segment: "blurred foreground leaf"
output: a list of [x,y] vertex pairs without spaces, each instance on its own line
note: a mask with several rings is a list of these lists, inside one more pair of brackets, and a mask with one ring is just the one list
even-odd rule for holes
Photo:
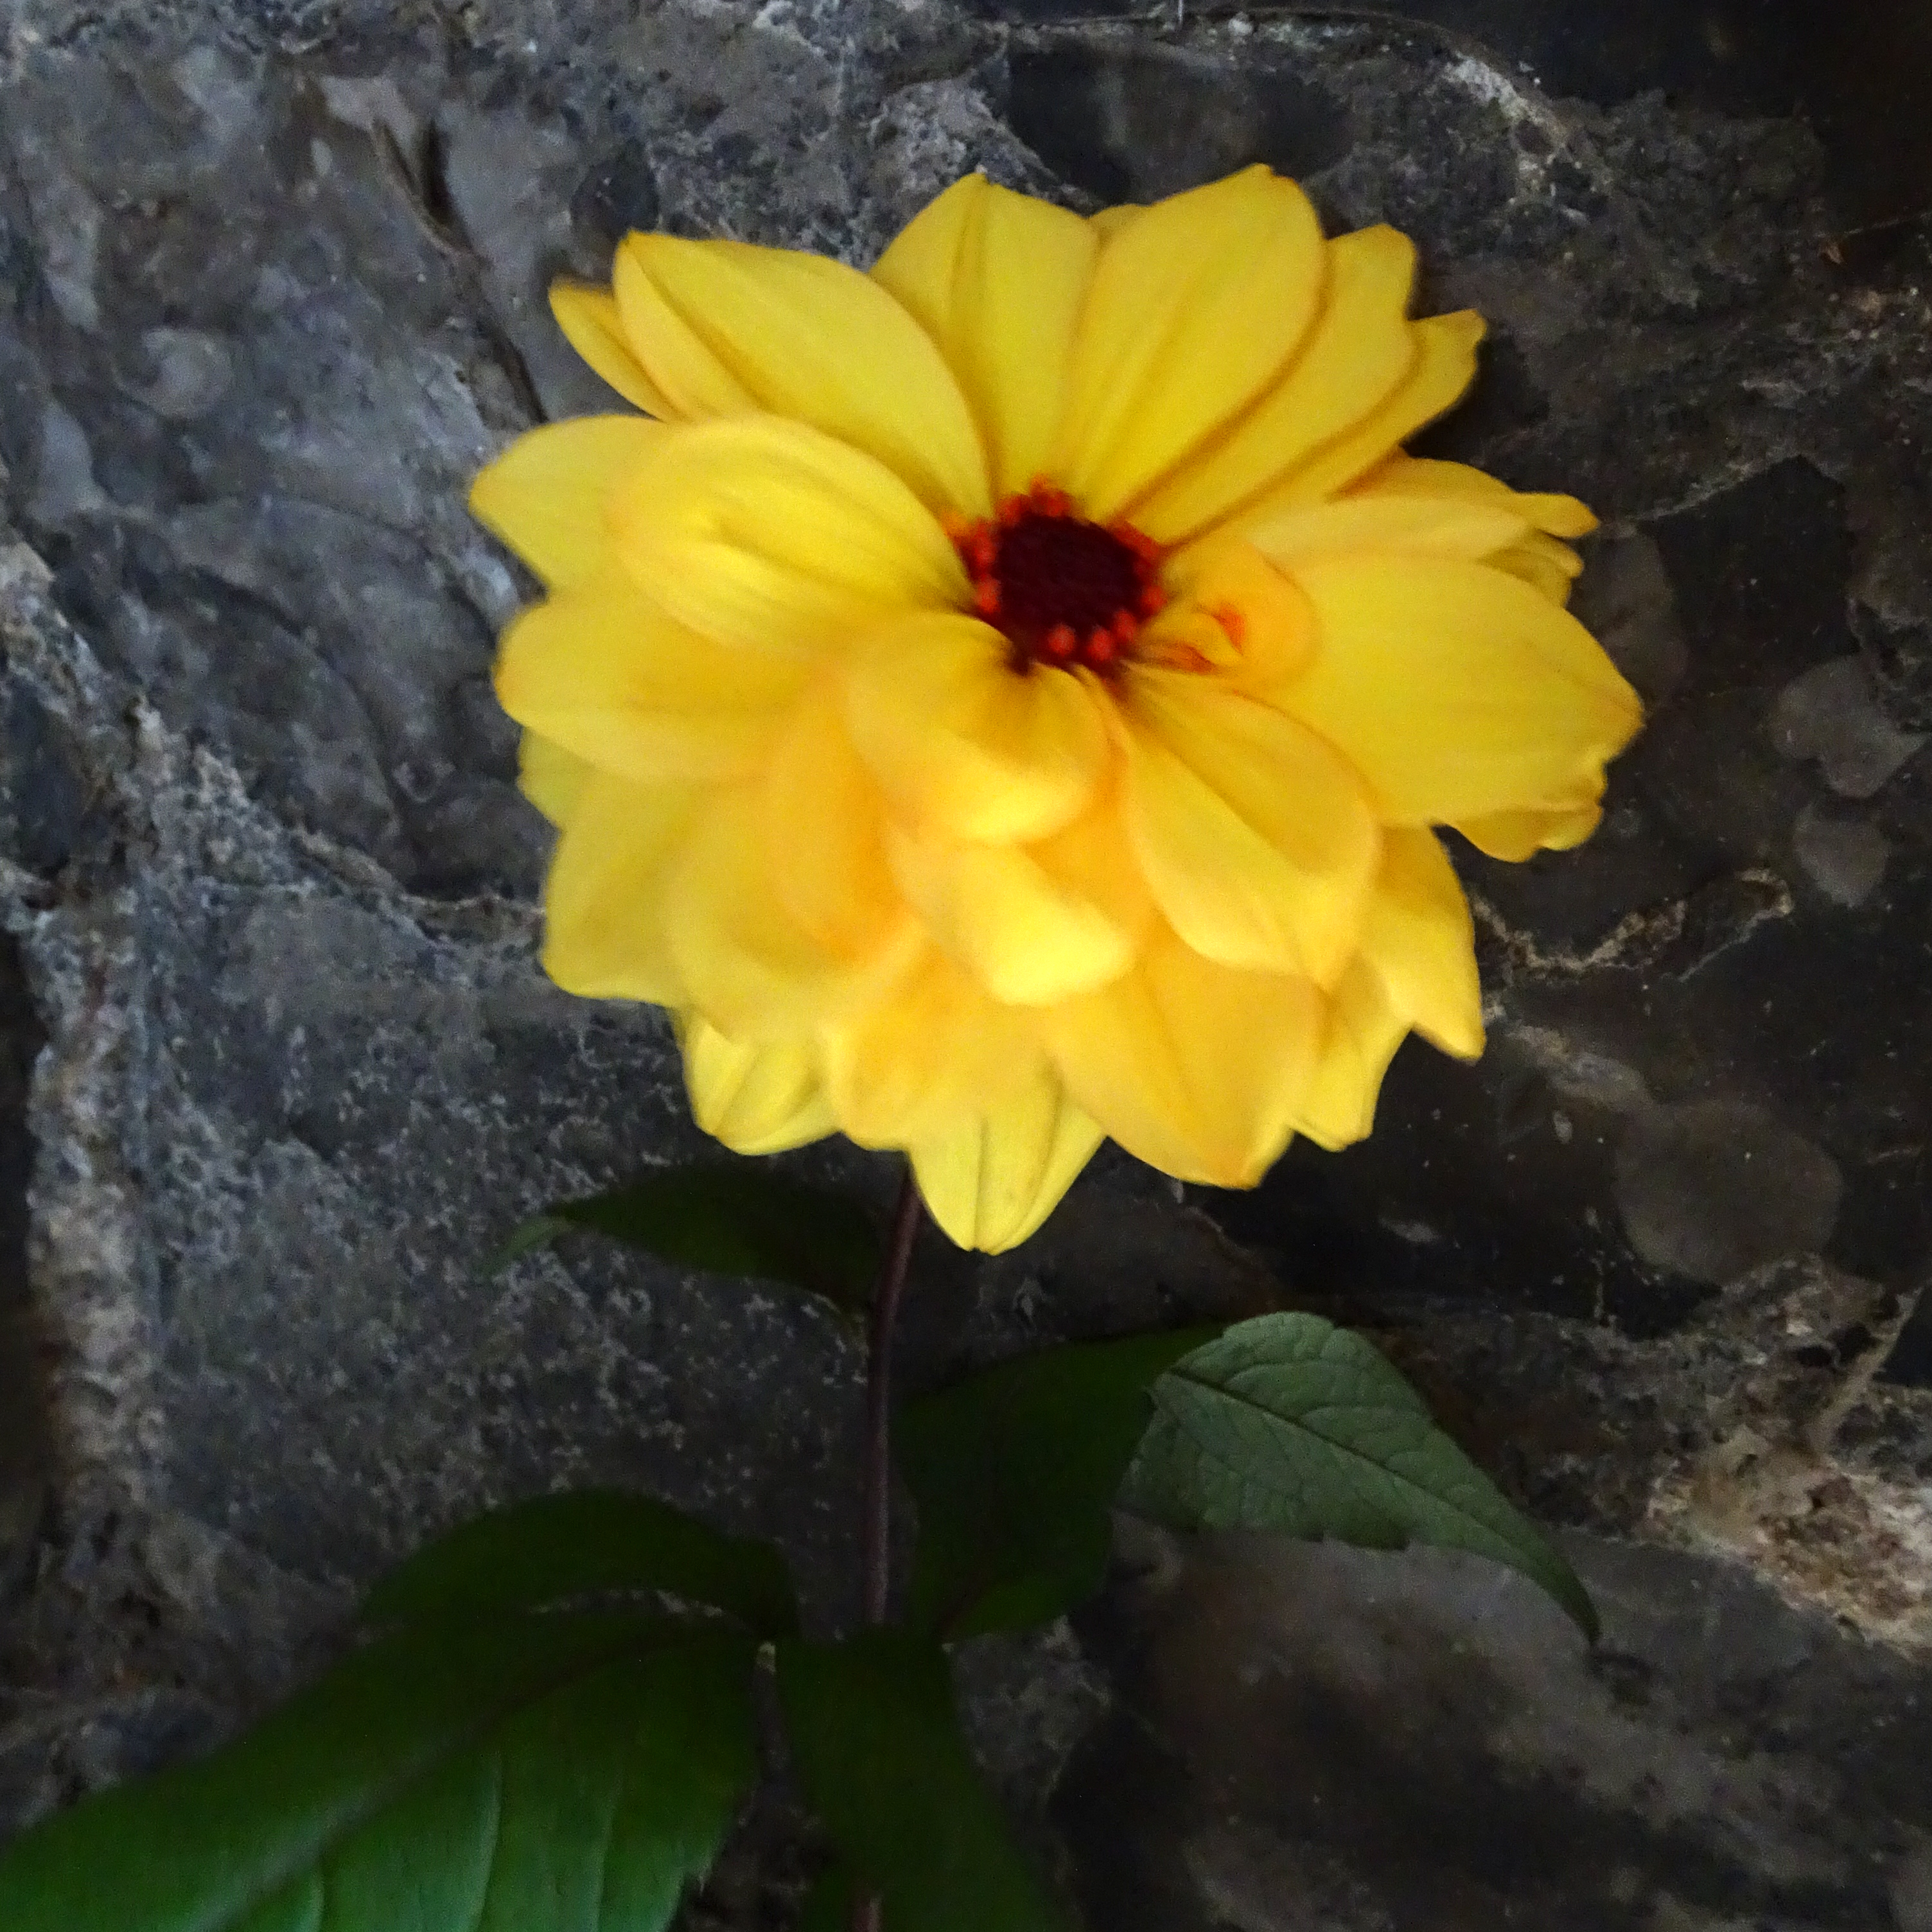
[[374,1586],[362,1607],[369,1623],[416,1622],[454,1612],[472,1618],[586,1597],[627,1592],[659,1591],[726,1611],[762,1636],[788,1634],[796,1627],[796,1606],[785,1564],[770,1545],[728,1537],[654,1498],[610,1490],[562,1492],[509,1505],[460,1525],[410,1556]]
[[1071,1921],[1042,1886],[1012,1842],[999,1806],[975,1768],[957,1724],[947,1660],[937,1645],[901,1631],[871,1630],[836,1646],[791,1641],[778,1646],[778,1685],[797,1779],[860,1886],[883,1895],[885,1932],[1071,1932]]
[[1414,1542],[1472,1551],[1513,1568],[1541,1586],[1594,1641],[1599,1622],[1588,1595],[1564,1557],[1433,1421],[1418,1394],[1368,1342],[1312,1314],[1277,1312],[1238,1324],[1177,1363],[1154,1384],[1156,1414],[1122,1491],[1124,1507],[1179,1529],[1272,1529],[1307,1539],[1328,1538],[1371,1548],[1397,1548]]
[[26,1835],[0,1861],[0,1924],[10,1932],[658,1932],[670,1923],[686,1884],[707,1870],[757,1769],[751,1699],[752,1641],[634,1616],[530,1616],[412,1629],[357,1653],[245,1737],[204,1761],[90,1799]]
[[782,1282],[851,1308],[864,1304],[880,1264],[878,1232],[861,1206],[844,1196],[776,1174],[765,1163],[748,1160],[736,1164],[707,1163],[663,1169],[600,1194],[556,1203],[514,1230],[488,1264],[492,1273],[566,1232],[596,1232],[682,1267]]
[[952,1637],[1037,1625],[1064,1613],[1100,1588],[1111,1548],[1111,1512],[1120,1484],[1153,1413],[1148,1390],[1165,1369],[1216,1331],[1202,1329],[1058,1348],[1000,1365],[906,1406],[898,1426],[900,1464],[918,1505],[919,1532],[910,1615],[915,1627]]

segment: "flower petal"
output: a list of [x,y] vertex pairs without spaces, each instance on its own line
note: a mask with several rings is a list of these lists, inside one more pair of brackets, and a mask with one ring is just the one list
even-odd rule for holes
[[826,1029],[821,1037],[824,1077],[830,1105],[841,1130],[862,1146],[900,1147],[955,1131],[1023,1083],[1042,1059],[1028,1016],[994,1001],[937,948],[928,946],[914,968],[886,995]]
[[1372,416],[1407,378],[1420,353],[1420,339],[1407,316],[1416,263],[1414,245],[1394,229],[1382,225],[1340,237],[1327,244],[1328,288],[1321,310],[1300,350],[1274,386],[1227,430],[1131,507],[1136,525],[1164,543],[1182,543],[1274,488],[1322,446]]
[[1286,365],[1314,318],[1326,280],[1325,254],[1318,218],[1300,188],[1257,165],[1221,182],[1166,199],[1114,232],[1100,253],[1076,338],[1054,476],[1096,520],[1116,514],[1262,394]]
[[1133,677],[1122,712],[1126,758],[1126,814],[1129,832],[1156,903],[1189,946],[1223,964],[1298,974],[1330,984],[1353,949],[1363,906],[1378,861],[1378,832],[1360,779],[1344,758],[1282,710],[1198,676],[1144,671]]
[[1212,536],[1172,559],[1162,575],[1171,601],[1142,632],[1134,647],[1136,660],[1148,664],[1213,674],[1222,683],[1244,691],[1263,694],[1303,668],[1316,646],[1316,626],[1312,608],[1294,581],[1253,546],[1239,541]]
[[782,1151],[823,1138],[837,1129],[817,1072],[814,1054],[808,1044],[796,1041],[752,1043],[730,1040],[695,1013],[679,1016],[676,1027],[693,1117],[701,1130],[742,1155],[761,1155]]
[[774,888],[782,907],[806,932],[835,955],[854,960],[868,957],[889,941],[906,914],[887,862],[884,842],[884,802],[875,783],[849,742],[836,686],[827,680],[798,705],[772,748],[765,779],[765,823]]
[[905,969],[918,945],[917,926],[908,916],[872,957],[853,961],[826,947],[787,910],[777,892],[761,786],[749,784],[712,790],[662,895],[662,920],[687,996],[682,1001],[734,1039],[747,1042],[783,1040],[810,1034],[863,1004]]
[[1597,529],[1598,519],[1580,500],[1564,494],[1520,492],[1479,468],[1450,461],[1419,458],[1398,451],[1349,487],[1349,497],[1396,497],[1478,504],[1506,508],[1535,529],[1558,538],[1575,539]]
[[638,416],[606,416],[581,418],[539,428],[521,436],[476,477],[469,497],[470,512],[553,589],[583,583],[609,571],[612,544],[607,511],[619,483],[649,457],[662,426]]
[[1060,1079],[1043,1067],[1026,1085],[986,1114],[946,1135],[915,1143],[910,1151],[914,1173],[928,1210],[949,1238],[961,1248],[1000,1253],[1018,1245],[1039,1228],[1076,1180],[1104,1138],[1098,1125],[1072,1103]]
[[1265,520],[1244,528],[1245,541],[1276,563],[1288,570],[1320,559],[1355,555],[1426,556],[1479,562],[1532,535],[1530,524],[1504,506],[1418,497],[1349,495],[1328,502],[1280,509]]
[[1299,1106],[1296,1130],[1320,1147],[1333,1152],[1366,1138],[1372,1130],[1380,1088],[1390,1064],[1409,1029],[1390,1006],[1378,976],[1363,962],[1352,966],[1328,1001],[1317,1062]]
[[1274,488],[1240,512],[1232,526],[1244,532],[1249,524],[1267,518],[1280,508],[1321,502],[1338,494],[1389,456],[1402,442],[1454,406],[1474,379],[1478,349],[1486,328],[1481,317],[1472,311],[1462,311],[1410,324],[1417,356],[1404,380],[1375,408],[1324,443]]
[[847,717],[854,743],[898,810],[918,826],[963,838],[1002,842],[1042,837],[1074,819],[1090,800],[1108,760],[1107,736],[1096,699],[1082,679],[1059,669],[1012,670],[1005,639],[980,621],[957,614],[908,618],[878,634],[854,658],[847,684]]
[[1322,645],[1308,670],[1280,692],[1281,703],[1346,754],[1366,781],[1384,823],[1412,825],[1462,820],[1570,795],[1630,738],[1640,722],[1639,701],[1588,631],[1517,578],[1483,565],[1461,562],[1379,558],[1316,562],[1297,573],[1317,613]]
[[632,233],[619,249],[613,282],[626,334],[649,378],[681,413],[698,417],[760,410],[802,422],[868,454],[902,477],[930,506],[980,515],[990,506],[985,458],[964,397],[935,344],[884,288],[862,273],[824,256],[727,241],[692,241],[663,235]]
[[682,859],[704,793],[690,786],[645,786],[598,771],[584,780],[556,849],[544,890],[544,970],[565,991],[590,998],[622,998],[675,1006],[683,1002],[684,983],[672,949],[664,886]]
[[1074,1102],[1136,1156],[1180,1179],[1229,1186],[1253,1186],[1286,1144],[1313,1068],[1322,1033],[1324,1000],[1311,982],[1293,976],[1243,971],[1205,960],[1168,931],[1152,938],[1134,970],[1106,988],[1051,1010],[1043,1018],[1048,1048]]
[[999,1002],[1027,1007],[1045,1005],[1103,985],[1125,972],[1134,956],[1136,935],[1023,848],[918,837],[894,827],[888,834],[888,854],[899,886],[938,943]]
[[1054,452],[1074,332],[1100,246],[1090,224],[1068,211],[996,185],[976,173],[963,178],[928,206],[891,244],[871,272],[935,341],[964,390],[984,438],[996,495],[1021,490],[1046,466]]
[[630,478],[614,500],[612,518],[617,556],[646,593],[692,630],[751,647],[823,650],[890,613],[919,608],[958,609],[970,591],[958,556],[937,521],[890,470],[865,454],[801,424],[761,417],[676,427],[662,434],[651,460]]
[[520,737],[518,754],[518,789],[553,826],[560,829],[567,822],[593,770],[586,762],[532,732],[526,730]]
[[617,303],[609,291],[562,279],[552,284],[548,294],[553,316],[573,349],[604,382],[647,414],[661,419],[675,419],[679,414],[646,374],[626,337]]
[[1479,1057],[1484,1045],[1481,1001],[1470,910],[1453,867],[1435,835],[1423,830],[1391,830],[1384,836],[1384,859],[1364,923],[1361,956],[1378,974],[1392,1011],[1444,1051],[1467,1060]]
[[626,578],[608,576],[526,609],[504,634],[494,675],[499,700],[512,718],[584,760],[639,783],[725,776],[748,769],[760,758],[806,673],[796,658],[704,638],[669,619]]
[[1507,862],[1522,862],[1540,850],[1568,850],[1582,844],[1594,832],[1602,817],[1600,805],[1593,802],[1579,805],[1505,812],[1458,820],[1453,828],[1489,857]]

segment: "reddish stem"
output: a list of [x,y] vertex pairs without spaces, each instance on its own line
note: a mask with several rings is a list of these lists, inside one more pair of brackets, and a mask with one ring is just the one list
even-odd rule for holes
[[[897,1320],[914,1246],[922,1216],[922,1203],[909,1163],[896,1206],[884,1261],[872,1305],[869,1328],[862,1539],[862,1611],[868,1626],[882,1627],[888,1618],[891,1576],[891,1360]],[[874,1894],[862,1895],[854,1904],[851,1932],[882,1932],[882,1900]]]

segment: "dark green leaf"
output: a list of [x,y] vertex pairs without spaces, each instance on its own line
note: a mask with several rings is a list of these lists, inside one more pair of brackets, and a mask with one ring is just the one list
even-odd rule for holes
[[856,1900],[850,1870],[836,1862],[821,1872],[804,1898],[794,1932],[850,1932]]
[[1184,1529],[1274,1529],[1305,1538],[1329,1538],[1375,1549],[1418,1542],[1474,1552],[1516,1569],[1543,1587],[1594,1640],[1598,1621],[1588,1595],[1564,1558],[1433,1422],[1420,1396],[1367,1341],[1310,1314],[1279,1312],[1241,1323],[1177,1364],[1154,1385],[1156,1414],[1124,1486],[1124,1506]]
[[10,1932],[662,1932],[688,1882],[707,1868],[757,1770],[750,1688],[753,1642],[632,1616],[538,1616],[408,1631],[358,1653],[236,1744],[199,1763],[92,1799],[25,1836],[0,1861],[0,1923]]
[[489,1264],[492,1272],[562,1234],[577,1229],[598,1233],[683,1267],[785,1283],[849,1307],[863,1304],[878,1270],[880,1251],[878,1232],[862,1207],[843,1196],[780,1176],[760,1162],[748,1160],[729,1165],[712,1163],[663,1169],[602,1194],[556,1203],[512,1232]]
[[770,1546],[728,1537],[654,1498],[614,1490],[562,1492],[511,1505],[460,1525],[405,1560],[373,1588],[362,1608],[365,1620],[376,1623],[422,1621],[454,1612],[469,1618],[618,1592],[660,1591],[726,1611],[763,1636],[787,1634],[796,1628],[796,1606],[785,1564]]
[[902,1631],[869,1631],[838,1646],[789,1641],[778,1646],[778,1682],[795,1770],[805,1793],[861,1885],[883,1895],[884,1932],[1069,1932],[1070,1922],[1013,1845],[998,1804],[976,1772],[957,1726],[948,1663],[938,1646]]
[[996,1367],[906,1407],[898,1429],[900,1463],[918,1505],[919,1534],[910,1616],[917,1627],[959,1636],[1047,1622],[1092,1594],[1102,1581],[1111,1542],[1110,1509],[1152,1411],[1146,1391],[1164,1369],[1216,1331],[1198,1329],[1052,1349]]

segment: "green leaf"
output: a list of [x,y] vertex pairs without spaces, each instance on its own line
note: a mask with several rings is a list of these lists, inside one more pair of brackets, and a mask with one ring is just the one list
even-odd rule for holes
[[10,1932],[662,1932],[687,1885],[708,1868],[758,1769],[751,1694],[753,1640],[632,1616],[532,1616],[407,1631],[355,1654],[234,1745],[200,1762],[93,1798],[26,1834],[0,1861],[0,1923]]
[[802,1902],[794,1932],[850,1932],[856,1900],[851,1873],[844,1864],[835,1862],[820,1873]]
[[747,1160],[728,1165],[708,1163],[663,1169],[600,1194],[558,1202],[514,1231],[487,1266],[492,1273],[564,1233],[577,1230],[597,1232],[680,1266],[782,1282],[852,1308],[867,1300],[881,1252],[878,1232],[861,1206],[843,1196],[778,1175],[762,1162]]
[[919,1534],[910,1614],[916,1627],[956,1636],[1048,1622],[1094,1592],[1102,1582],[1111,1545],[1110,1508],[1151,1413],[1147,1391],[1162,1371],[1216,1331],[1201,1329],[1050,1349],[994,1368],[906,1406],[897,1427],[900,1465],[919,1508]]
[[406,1558],[374,1586],[363,1604],[362,1616],[370,1623],[416,1622],[454,1612],[470,1618],[600,1594],[656,1591],[724,1610],[764,1636],[788,1634],[796,1628],[796,1608],[786,1565],[770,1545],[728,1537],[654,1498],[608,1490],[562,1492],[509,1505],[460,1525]]
[[1040,1885],[1012,1840],[998,1804],[979,1775],[958,1730],[946,1658],[936,1644],[902,1631],[874,1630],[834,1646],[789,1641],[778,1646],[778,1684],[796,1772],[802,1788],[862,1887],[883,1895],[884,1932],[1070,1932],[1070,1920]]
[[1174,1527],[1187,1529],[1273,1529],[1305,1538],[1328,1538],[1372,1548],[1396,1548],[1415,1542],[1472,1551],[1518,1570],[1547,1591],[1594,1641],[1599,1623],[1590,1598],[1563,1556],[1437,1426],[1416,1391],[1367,1341],[1310,1314],[1277,1312],[1240,1323],[1180,1361],[1154,1385],[1156,1414],[1126,1480],[1123,1506]]

